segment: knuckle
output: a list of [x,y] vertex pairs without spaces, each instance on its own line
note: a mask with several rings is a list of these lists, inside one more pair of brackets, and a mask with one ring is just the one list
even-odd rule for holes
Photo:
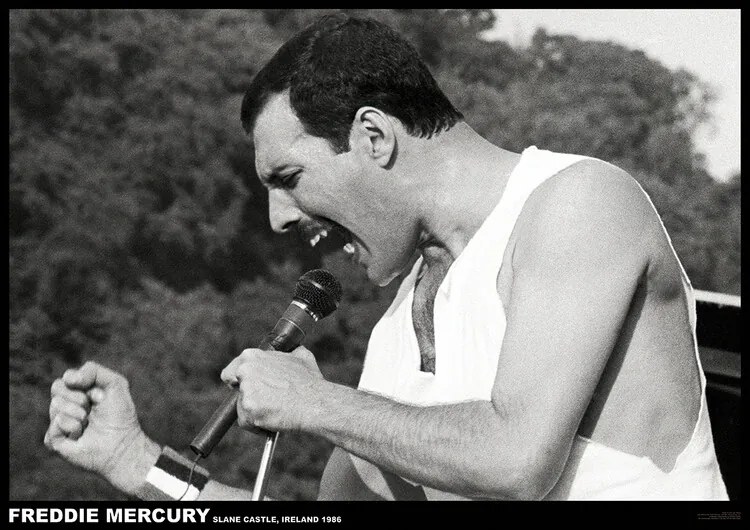
[[86,415],[84,410],[79,406],[68,401],[65,405],[64,412],[70,417],[80,421],[84,419]]
[[84,392],[77,391],[70,396],[71,401],[72,401],[77,405],[84,407],[88,405],[88,398]]
[[81,367],[82,371],[83,369],[87,370],[94,369],[98,367],[99,366],[96,362],[88,360]]
[[65,386],[63,379],[59,378],[54,380],[51,386],[51,394],[54,395],[58,394],[64,390]]
[[257,350],[257,349],[252,348],[248,348],[248,349],[243,350],[241,354],[240,355],[241,358],[246,359],[251,358],[256,354]]
[[66,430],[67,420],[66,422],[65,416],[61,414],[57,414],[54,420],[54,425],[57,430],[61,432],[65,432]]
[[69,415],[63,416],[64,428],[69,432],[75,431],[81,427],[81,421],[78,419]]

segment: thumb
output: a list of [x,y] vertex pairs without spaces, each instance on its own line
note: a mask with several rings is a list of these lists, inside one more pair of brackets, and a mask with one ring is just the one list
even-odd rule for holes
[[77,441],[70,438],[68,433],[62,426],[58,418],[54,418],[44,436],[44,445],[53,450],[63,455],[70,454],[75,451],[78,446]]
[[54,434],[49,431],[47,431],[44,438],[44,445],[56,452],[64,455],[72,453],[77,446],[76,441],[72,440],[60,432]]
[[86,392],[89,398],[94,405],[100,404],[104,399],[106,395],[104,391],[101,388],[95,387]]

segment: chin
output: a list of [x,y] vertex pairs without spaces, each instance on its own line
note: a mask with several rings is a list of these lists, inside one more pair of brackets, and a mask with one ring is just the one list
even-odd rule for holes
[[372,272],[370,268],[366,268],[366,273],[370,281],[374,284],[380,287],[384,287],[390,284],[393,280],[399,276],[400,272],[398,271],[389,273],[389,275],[384,272],[378,273],[373,271]]

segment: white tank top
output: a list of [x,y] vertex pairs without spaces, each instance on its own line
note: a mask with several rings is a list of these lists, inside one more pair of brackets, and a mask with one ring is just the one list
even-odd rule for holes
[[[496,289],[496,282],[508,240],[527,198],[545,180],[586,157],[554,153],[530,147],[523,152],[519,162],[512,172],[499,202],[450,267],[436,295],[434,304],[435,374],[420,371],[420,353],[412,321],[412,305],[415,283],[421,262],[421,257],[402,283],[392,304],[372,331],[359,385],[359,389],[385,396],[404,403],[421,406],[490,399],[506,325],[505,311]],[[561,478],[546,499],[727,499],[727,494],[717,463],[705,396],[705,380],[696,345],[694,349],[699,369],[702,395],[699,416],[691,438],[670,472],[664,472],[648,458],[631,455],[589,440],[577,435]],[[352,455],[353,464],[365,481],[382,480],[372,464]],[[681,266],[695,345],[695,302],[688,278]],[[427,499],[463,499],[457,495],[424,487]]]

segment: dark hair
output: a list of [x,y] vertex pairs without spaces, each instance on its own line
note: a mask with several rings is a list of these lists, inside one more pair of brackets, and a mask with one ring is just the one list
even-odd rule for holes
[[348,151],[351,125],[358,109],[364,106],[373,106],[399,119],[411,135],[428,138],[454,125],[464,118],[442,92],[414,47],[387,25],[371,19],[360,19],[341,14],[324,16],[286,42],[254,78],[243,99],[241,117],[244,129],[249,135],[259,114],[269,97],[289,89],[291,106],[308,134],[327,139],[337,153]]

